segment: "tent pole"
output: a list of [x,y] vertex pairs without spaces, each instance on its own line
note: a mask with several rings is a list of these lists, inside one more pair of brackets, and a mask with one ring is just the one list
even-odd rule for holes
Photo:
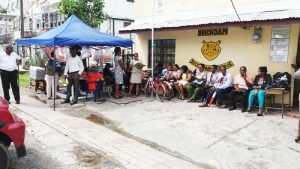
[[[54,90],[53,95],[54,106],[53,107],[54,111],[56,111],[56,103],[55,105],[56,101],[55,103],[56,99],[56,91],[57,87],[56,80],[56,59],[55,52],[54,55],[54,59],[53,57],[54,61],[54,66],[53,64],[54,72],[54,79],[53,77],[54,81],[53,90]],[[56,51],[53,51],[53,53],[54,52]],[[55,50],[55,48],[53,49]]]

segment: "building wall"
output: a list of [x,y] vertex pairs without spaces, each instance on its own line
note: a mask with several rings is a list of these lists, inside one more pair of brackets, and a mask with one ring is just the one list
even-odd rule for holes
[[[244,65],[248,67],[249,73],[256,74],[258,66],[268,66],[269,72],[274,73],[278,71],[286,71],[291,73],[293,69],[289,66],[293,63],[295,63],[296,59],[299,31],[300,24],[292,24],[291,27],[288,59],[288,63],[271,63],[269,58],[272,25],[262,26],[262,41],[259,43],[254,43],[252,39],[253,37],[253,26],[250,30],[237,27],[233,27],[229,28],[228,35],[216,36],[197,36],[197,30],[165,31],[155,32],[155,39],[176,39],[176,45],[175,62],[180,65],[184,64],[192,67],[189,63],[189,59],[193,58],[198,61],[204,62],[206,64],[220,64],[229,61],[234,61],[235,66],[228,71],[234,73],[238,72],[240,66]],[[201,54],[202,40],[209,41],[221,41],[221,53],[215,60],[209,61]],[[139,33],[136,38],[136,46],[135,51],[140,53],[145,63],[147,63],[148,51],[148,42],[151,38],[151,33],[150,31],[146,33]]]
[[[246,66],[250,75],[256,76],[259,66],[267,66],[270,74],[273,74],[277,72],[287,72],[292,73],[294,72],[290,65],[296,62],[297,49],[300,24],[292,24],[291,26],[289,46],[288,63],[271,63],[269,59],[272,27],[271,25],[262,26],[262,41],[259,43],[254,43],[252,39],[253,37],[253,26],[249,29],[244,29],[237,27],[231,27],[228,31],[228,35],[218,36],[197,36],[198,29],[190,30],[166,31],[155,32],[155,39],[176,39],[176,43],[175,62],[180,65],[187,65],[191,70],[196,69],[188,62],[191,58],[209,65],[214,64],[221,64],[231,60],[235,65],[234,67],[227,70],[234,75],[239,73],[239,66]],[[137,34],[135,40],[135,52],[138,52],[144,63],[150,64],[152,63],[148,63],[148,42],[151,38],[151,31]],[[202,40],[209,41],[221,41],[221,53],[215,60],[209,61],[201,54]]]
[[124,18],[131,19],[135,17],[135,12],[134,8],[136,4],[137,1],[141,1],[139,0],[137,0],[133,3],[126,0],[104,0],[105,4],[104,11],[110,16],[116,18]]
[[103,22],[100,26],[100,31],[101,31],[108,34],[117,36],[130,39],[131,38],[130,34],[119,34],[119,30],[123,28],[124,28],[124,22],[130,22],[132,21],[116,20],[114,22],[115,25],[114,28],[115,31],[113,31],[113,19],[107,19],[107,20]]

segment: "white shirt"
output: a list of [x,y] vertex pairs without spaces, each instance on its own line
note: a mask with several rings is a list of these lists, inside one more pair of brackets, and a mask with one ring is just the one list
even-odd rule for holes
[[13,71],[18,69],[17,60],[21,60],[21,57],[17,54],[14,52],[13,52],[9,55],[8,56],[6,52],[2,52],[1,54],[0,52],[0,69],[7,71]]
[[138,63],[141,63],[142,64],[141,60],[138,59],[138,60],[131,59],[130,64],[132,67],[132,68],[131,72],[134,73],[140,73],[143,71],[134,66]]
[[209,72],[206,77],[206,85],[209,86],[213,86],[217,83],[219,79],[217,78],[219,78],[219,74],[215,72],[213,75],[212,72]]
[[68,50],[67,48],[63,47],[58,47],[55,51],[56,59],[61,62],[66,62],[67,58],[69,57]]
[[66,63],[65,72],[64,70],[64,75],[67,75],[69,71],[69,73],[70,73],[74,72],[79,71],[78,74],[81,75],[81,74],[84,70],[84,68],[83,63],[81,59],[77,54],[75,57],[69,57]]
[[91,57],[91,52],[89,48],[85,47],[83,47],[81,51],[81,59],[85,59]]
[[[202,82],[205,82],[207,74],[207,72],[205,71],[201,72],[198,70],[196,70],[196,76],[195,74],[196,80],[195,80],[192,82],[200,85],[204,83]],[[204,79],[205,80],[200,80],[200,79]]]
[[218,89],[225,89],[232,86],[233,78],[231,74],[227,72],[226,71],[225,77],[221,72],[218,76],[219,82],[215,84],[215,87]]

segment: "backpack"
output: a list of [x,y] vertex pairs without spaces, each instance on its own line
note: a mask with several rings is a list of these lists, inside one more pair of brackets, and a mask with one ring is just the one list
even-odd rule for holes
[[47,61],[46,68],[46,74],[49,75],[53,76],[55,72],[54,69],[54,60],[51,59]]
[[291,75],[287,72],[278,72],[273,75],[273,80],[272,87],[275,88],[285,88],[287,90],[289,87],[291,83]]
[[100,73],[96,71],[91,70],[93,71],[89,71],[87,74],[87,79],[86,81],[88,85],[88,90],[91,91],[95,91],[97,87],[96,84],[97,81],[100,80],[104,80],[103,74]]

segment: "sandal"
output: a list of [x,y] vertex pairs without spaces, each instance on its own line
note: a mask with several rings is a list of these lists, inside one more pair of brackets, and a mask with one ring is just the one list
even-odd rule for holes
[[195,102],[195,100],[192,96],[187,102]]
[[119,96],[114,96],[115,99],[121,99],[123,97]]
[[263,116],[263,112],[261,108],[260,108],[257,114],[257,116]]

